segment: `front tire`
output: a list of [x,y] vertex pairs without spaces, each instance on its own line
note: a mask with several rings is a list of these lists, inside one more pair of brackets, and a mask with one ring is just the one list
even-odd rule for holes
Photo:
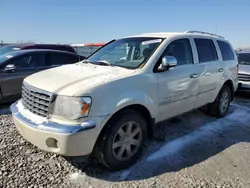
[[115,116],[108,124],[104,134],[100,137],[97,148],[96,152],[96,156],[100,162],[106,166],[111,169],[118,170],[126,168],[134,164],[138,159],[142,153],[145,143],[147,139],[147,124],[145,118],[139,113],[135,111],[131,110],[127,110],[120,113]]
[[208,105],[209,113],[215,117],[218,118],[224,117],[227,112],[229,108],[231,100],[232,94],[230,87],[226,85],[224,85],[220,91],[216,99],[212,104]]

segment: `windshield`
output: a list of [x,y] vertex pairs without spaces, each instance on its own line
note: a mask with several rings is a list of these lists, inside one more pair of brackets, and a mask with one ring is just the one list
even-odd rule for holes
[[6,61],[7,60],[12,58],[20,54],[22,52],[20,51],[14,51],[10,52],[0,55],[0,64]]
[[0,64],[4,62],[4,61],[8,59],[5,55],[0,55]]
[[239,54],[238,55],[238,60],[239,64],[244,65],[250,65],[250,53],[241,53]]
[[0,48],[0,55],[13,51],[20,49],[19,48],[15,46],[3,46],[5,47]]
[[163,40],[163,38],[145,37],[136,37],[134,38],[128,38],[120,39],[110,43],[99,50],[95,53],[90,56],[87,60],[94,63],[95,62],[105,61],[109,63],[110,66],[118,66],[130,69],[136,69],[143,66],[146,62]]

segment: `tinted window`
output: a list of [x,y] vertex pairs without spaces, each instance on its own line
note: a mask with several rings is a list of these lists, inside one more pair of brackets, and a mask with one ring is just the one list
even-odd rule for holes
[[187,39],[180,39],[173,42],[169,45],[164,53],[165,56],[174,56],[177,60],[177,64],[180,65],[189,64],[193,63],[193,56],[189,40]]
[[78,62],[79,60],[78,56],[73,55],[69,54],[59,53],[49,53],[48,60],[50,65],[59,65],[70,64]]
[[199,62],[208,62],[218,60],[218,56],[216,50],[216,49],[212,40],[208,39],[194,39],[197,49],[199,60]]
[[217,41],[218,44],[222,55],[223,61],[232,60],[234,60],[234,54],[229,44],[225,42],[221,41]]
[[238,60],[239,64],[246,65],[250,65],[250,53],[239,53],[238,56]]
[[9,61],[8,64],[14,64],[16,67],[21,68],[25,68],[38,67],[47,65],[45,63],[45,54],[43,53],[32,53],[34,54],[29,54],[20,56],[15,58],[15,59]]

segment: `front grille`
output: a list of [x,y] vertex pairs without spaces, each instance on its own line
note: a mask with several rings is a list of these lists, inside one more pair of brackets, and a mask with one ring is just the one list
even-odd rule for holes
[[241,81],[250,81],[250,75],[244,74],[238,74],[238,79]]
[[30,86],[23,84],[22,89],[22,97],[23,105],[33,113],[43,117],[47,117],[48,115],[50,103],[51,102],[52,94],[47,92],[42,91]]

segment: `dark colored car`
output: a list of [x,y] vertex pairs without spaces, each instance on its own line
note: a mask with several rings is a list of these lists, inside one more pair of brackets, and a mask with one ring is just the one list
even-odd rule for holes
[[85,57],[72,53],[62,51],[50,50],[21,50],[17,51],[14,51],[0,56],[0,103],[16,100],[21,97],[21,92],[22,82],[25,77],[34,73],[40,71],[51,68],[66,64],[72,64],[81,61],[85,59]]
[[69,52],[74,53],[76,53],[75,49],[71,46],[69,45],[51,44],[16,44],[14,45],[8,45],[1,48],[0,49],[0,55],[13,51],[23,50],[32,49],[44,49],[57,50]]
[[73,53],[76,53],[75,49],[69,45],[65,45],[53,44],[33,44],[31,45],[32,44],[21,47],[21,50],[30,49],[49,49],[56,50],[65,51]]

